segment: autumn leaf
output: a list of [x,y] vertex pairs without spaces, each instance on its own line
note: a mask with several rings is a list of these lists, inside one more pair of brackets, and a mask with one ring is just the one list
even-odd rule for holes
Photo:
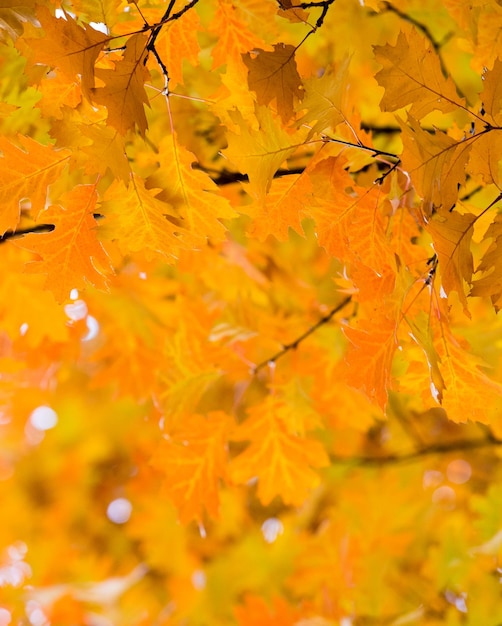
[[229,468],[231,479],[239,485],[257,477],[258,481],[258,496],[264,505],[269,504],[275,496],[280,496],[285,503],[299,504],[319,482],[319,476],[312,468],[322,467],[328,464],[327,456],[321,444],[314,440],[300,437],[291,432],[284,418],[284,411],[278,414],[282,407],[280,401],[269,395],[262,404],[250,409],[248,418],[238,426],[231,439],[238,441],[249,441],[250,445],[232,461]]
[[466,178],[466,166],[476,138],[472,137],[464,141],[458,141],[438,130],[432,134],[421,128],[419,122],[408,115],[408,121],[406,125],[402,124],[402,138],[404,146],[404,153],[402,157],[403,166],[411,177],[417,191],[424,201],[423,210],[424,217],[428,218],[436,211],[446,213],[453,209],[458,199],[459,190]]
[[446,216],[435,215],[427,224],[427,228],[432,237],[435,252],[438,256],[440,273],[442,286],[447,294],[451,291],[456,291],[464,308],[464,312],[468,315],[468,308],[464,282],[471,285],[473,270],[473,261],[470,247],[473,231],[473,225],[476,220],[476,216],[468,213],[462,214],[453,211]]
[[106,276],[112,273],[109,258],[97,238],[97,224],[94,218],[96,207],[97,195],[95,187],[91,185],[82,185],[61,197],[61,206],[52,206],[42,212],[39,218],[44,222],[53,224],[55,228],[51,233],[31,234],[23,239],[21,245],[25,248],[37,254],[40,259],[26,265],[26,271],[46,274],[46,285],[54,294],[57,301],[61,302],[68,298],[72,289],[81,289],[88,283],[105,289],[107,285]]
[[145,134],[148,125],[144,108],[149,102],[144,85],[149,76],[149,72],[145,66],[147,36],[143,34],[137,34],[128,39],[123,57],[114,62],[114,69],[96,69],[95,76],[104,83],[104,87],[97,87],[92,90],[92,100],[108,108],[107,122],[123,134],[137,126],[141,135]]
[[397,345],[396,334],[396,324],[394,320],[382,316],[378,319],[361,320],[356,328],[347,326],[342,329],[352,345],[345,358],[347,366],[347,380],[350,385],[365,392],[368,397],[379,405],[382,409],[386,408],[388,391],[391,385],[391,372],[392,362]]
[[57,150],[50,146],[43,146],[29,137],[19,138],[19,147],[3,137],[0,142],[0,150],[2,154],[0,169],[0,180],[1,184],[0,197],[0,230],[2,234],[17,227],[20,216],[20,205],[23,200],[29,200],[34,214],[45,208],[48,187],[58,179],[68,162],[70,154],[67,150]]
[[273,176],[285,160],[294,153],[296,147],[293,138],[278,126],[268,109],[261,107],[256,110],[256,116],[259,123],[259,129],[255,131],[238,115],[234,116],[240,128],[240,134],[229,133],[228,146],[224,153],[229,160],[242,172],[248,174],[250,191],[257,199],[262,200],[269,189]]
[[408,34],[400,32],[395,46],[379,46],[375,48],[375,58],[383,67],[376,75],[379,84],[385,88],[385,92],[381,102],[383,109],[389,111],[395,111],[411,104],[408,114],[420,120],[427,114],[435,110],[446,112],[454,111],[465,105],[463,99],[458,96],[454,83],[451,78],[445,78],[439,58],[430,43],[413,28]]
[[186,523],[192,519],[201,520],[205,509],[213,518],[219,515],[219,481],[225,478],[227,471],[227,448],[226,443],[229,429],[233,420],[222,411],[210,413],[207,418],[199,415],[186,416],[180,429],[161,441],[151,460],[152,465],[163,474],[163,490],[176,506],[181,522]]
[[279,44],[274,47],[273,52],[258,49],[245,55],[243,59],[249,71],[248,78],[249,88],[256,92],[258,105],[268,106],[272,102],[276,103],[278,113],[282,116],[283,123],[289,121],[293,115],[295,102],[303,98],[303,88],[301,79],[296,68],[295,56],[295,48],[289,45]]
[[345,121],[343,111],[346,107],[348,79],[347,74],[350,60],[348,56],[337,68],[325,71],[321,77],[312,77],[304,82],[304,89],[305,93],[301,107],[307,111],[300,119],[298,123],[311,125],[312,133],[320,133],[335,129],[337,125]]
[[197,33],[201,30],[200,21],[195,11],[189,11],[181,15],[179,19],[168,24],[166,28],[162,30],[157,42],[157,48],[162,59],[168,69],[170,87],[184,83],[183,64],[186,60],[193,66],[197,66],[200,47],[197,37]]
[[255,33],[250,30],[242,19],[232,2],[228,0],[218,0],[216,14],[211,28],[217,37],[217,42],[213,48],[212,52],[213,62],[213,69],[229,63],[242,63],[241,56],[257,47],[264,48],[264,41]]
[[51,67],[56,67],[71,81],[75,81],[77,75],[81,77],[82,92],[88,100],[91,96],[91,91],[94,86],[95,64],[100,53],[108,39],[106,36],[89,26],[83,27],[78,24],[69,13],[64,12],[64,19],[59,19],[50,14],[46,7],[40,6],[37,10],[37,16],[45,33],[46,39],[43,46],[38,40],[27,41],[33,44],[33,62],[46,64]]
[[472,354],[469,346],[463,345],[446,328],[437,343],[438,351],[442,364],[442,374],[445,385],[445,389],[441,403],[449,418],[455,422],[478,421],[484,423],[489,423],[492,416],[500,411],[502,406],[502,385],[492,380],[482,371],[483,361]]
[[118,240],[124,253],[142,250],[152,253],[159,253],[168,258],[174,258],[182,245],[179,235],[183,228],[175,225],[173,208],[168,204],[154,197],[159,190],[145,188],[144,182],[139,177],[133,177],[130,181],[128,186],[120,180],[115,181],[105,193],[103,198],[103,202],[100,209],[106,217],[100,232],[104,239]]
[[203,242],[207,238],[218,240],[223,239],[224,229],[221,220],[233,218],[235,214],[226,198],[219,194],[217,187],[207,174],[194,168],[195,158],[191,153],[178,143],[175,136],[168,136],[160,142],[158,149],[159,153],[159,170],[147,179],[147,185],[164,190],[156,197],[169,203],[173,208],[184,229],[190,233],[189,237],[192,244],[197,241]]
[[485,235],[485,238],[491,238],[493,241],[476,269],[476,274],[481,271],[483,274],[480,278],[476,278],[472,283],[472,288],[470,294],[473,296],[490,297],[497,312],[502,306],[502,255],[500,249],[502,242],[502,216],[497,214],[494,220],[490,225]]

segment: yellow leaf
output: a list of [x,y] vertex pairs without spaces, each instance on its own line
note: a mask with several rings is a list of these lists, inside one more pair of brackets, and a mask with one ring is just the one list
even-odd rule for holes
[[159,169],[147,181],[148,186],[162,189],[157,198],[165,201],[174,209],[179,220],[186,232],[185,239],[190,241],[192,246],[205,244],[208,237],[218,242],[223,239],[225,234],[225,229],[220,220],[232,218],[236,215],[227,199],[220,194],[217,186],[206,173],[196,169],[191,165],[196,162],[196,157],[182,146],[178,144],[175,136],[166,136],[159,144],[158,149]]
[[[251,195],[262,202],[269,188],[274,175],[284,161],[292,155],[301,141],[299,134],[291,136],[280,127],[267,108],[259,107],[256,112],[256,117],[259,123],[259,130],[253,130],[239,113],[235,113],[235,119],[240,128],[240,134],[228,133],[228,148],[224,151],[224,155],[243,173],[247,174],[249,178],[249,191]],[[296,136],[298,144],[294,144]]]
[[121,181],[115,180],[105,193],[102,205],[100,209],[105,216],[100,232],[104,238],[117,241],[120,249],[124,253],[142,251],[153,253],[159,253],[172,260],[176,257],[181,246],[180,233],[183,229],[173,223],[173,210],[170,205],[159,200],[155,196],[159,189],[146,189],[141,178],[133,175],[128,187]]
[[424,200],[422,212],[427,218],[437,211],[446,213],[452,209],[457,201],[459,186],[465,182],[466,174],[466,166],[474,139],[471,137],[464,141],[457,141],[448,135],[438,130],[433,133],[428,132],[421,128],[417,120],[409,115],[407,124],[401,123],[404,148],[402,158],[403,167],[410,175],[417,192]]
[[350,58],[348,57],[334,70],[329,69],[320,77],[313,77],[305,81],[304,85],[305,93],[301,108],[306,110],[305,114],[297,123],[311,125],[311,133],[319,133],[329,130],[333,130],[339,124],[344,122],[345,118],[342,112],[346,107],[346,102],[348,95],[348,70]]
[[438,55],[431,45],[416,29],[411,29],[408,35],[400,32],[396,45],[376,46],[375,51],[375,59],[384,67],[375,75],[379,83],[385,90],[381,103],[383,110],[394,111],[411,104],[409,112],[413,117],[421,119],[427,114],[435,110],[446,112],[455,111],[461,106],[465,106],[465,102],[457,94],[455,85],[451,78],[444,77]]
[[483,272],[483,276],[474,281],[470,295],[477,296],[490,297],[497,312],[502,308],[502,214],[497,214],[485,234],[485,238],[492,238],[493,240],[476,270],[476,273]]

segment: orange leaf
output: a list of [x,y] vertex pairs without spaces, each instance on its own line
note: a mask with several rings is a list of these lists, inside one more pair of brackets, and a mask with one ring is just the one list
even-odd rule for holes
[[245,55],[243,59],[249,71],[248,78],[249,88],[256,92],[258,104],[268,106],[272,101],[276,102],[277,110],[285,123],[293,116],[295,100],[301,100],[303,96],[303,88],[301,79],[296,66],[295,56],[295,47],[290,45],[276,44],[272,53],[259,49]]
[[61,302],[68,298],[71,290],[83,288],[86,282],[100,288],[106,288],[106,274],[112,273],[109,259],[96,235],[96,223],[94,217],[97,195],[94,185],[79,185],[60,199],[64,207],[51,206],[41,214],[43,221],[54,224],[55,228],[51,233],[31,234],[23,238],[19,245],[39,255],[42,259],[26,265],[26,271],[47,274],[46,287],[52,291],[56,299]]
[[427,229],[432,236],[434,248],[438,256],[442,286],[447,294],[451,291],[456,291],[464,308],[464,312],[468,315],[467,300],[465,293],[464,281],[471,285],[473,270],[473,261],[470,247],[473,233],[473,225],[476,220],[475,214],[460,214],[455,211],[444,216],[436,214],[427,224]]
[[89,26],[83,27],[77,24],[71,15],[65,12],[64,19],[59,19],[53,16],[46,7],[40,6],[36,13],[46,34],[42,44],[38,39],[28,40],[32,47],[34,62],[43,64],[60,69],[70,81],[75,81],[77,76],[81,76],[82,91],[86,98],[90,99],[90,93],[94,85],[94,67],[99,54],[109,37]]
[[390,256],[385,237],[384,223],[379,204],[379,190],[375,187],[367,191],[357,188],[349,174],[344,169],[346,162],[341,158],[331,156],[319,162],[309,174],[315,197],[305,211],[315,219],[319,242],[329,254],[337,258],[356,258],[377,273],[382,272],[385,266],[390,263]]
[[217,37],[217,41],[212,51],[213,63],[213,69],[229,63],[241,60],[241,55],[259,47],[263,48],[265,44],[261,38],[250,30],[245,23],[240,17],[233,3],[228,0],[218,0],[218,6],[215,17],[210,27]]
[[168,70],[169,78],[169,85],[172,91],[172,85],[183,84],[183,64],[185,60],[193,66],[197,66],[200,49],[197,37],[197,34],[200,29],[200,21],[195,11],[188,11],[179,18],[174,21],[167,24],[162,28],[161,33],[156,42],[156,47]]
[[342,329],[352,345],[348,350],[345,358],[348,367],[347,380],[350,385],[363,390],[370,399],[375,401],[381,408],[386,409],[388,391],[391,383],[391,370],[394,353],[397,347],[396,332],[396,321],[381,316],[370,320],[361,320],[356,329],[346,326]]
[[106,86],[92,89],[92,97],[94,101],[107,107],[108,111],[108,117],[107,122],[123,134],[137,126],[141,135],[144,135],[148,126],[144,108],[148,101],[144,86],[145,82],[149,79],[149,72],[145,66],[147,34],[140,33],[130,37],[127,42],[123,58],[115,62],[114,70],[97,68],[96,76],[104,82]]
[[293,229],[300,234],[304,234],[301,221],[304,216],[304,207],[312,198],[312,184],[307,174],[304,172],[299,175],[289,175],[272,181],[269,192],[266,196],[255,217],[250,231],[251,235],[263,240],[271,234],[280,240],[286,240],[289,235],[289,228]]
[[219,481],[226,476],[227,454],[227,435],[233,420],[221,411],[209,413],[207,418],[199,415],[185,416],[182,422],[182,428],[160,443],[151,461],[152,465],[164,475],[163,490],[177,507],[180,519],[184,524],[193,519],[201,520],[205,508],[212,517],[218,516],[219,506]]
[[57,150],[50,146],[43,146],[29,137],[23,137],[18,139],[23,149],[19,148],[4,138],[0,138],[0,150],[2,154],[0,161],[0,233],[4,234],[7,230],[14,230],[18,224],[20,215],[20,200],[29,199],[31,203],[31,208],[35,212],[45,208],[48,186],[54,183],[61,174],[69,158],[69,150]]
[[236,483],[244,484],[254,477],[258,478],[258,496],[264,505],[269,504],[278,495],[285,503],[300,505],[305,499],[311,490],[317,486],[320,480],[319,476],[312,468],[326,466],[329,462],[325,450],[319,442],[297,436],[291,432],[284,418],[287,411],[279,398],[269,395],[262,404],[250,409],[248,419],[238,427],[232,439],[250,441],[249,447],[232,461],[230,468],[231,477]]
[[247,594],[243,605],[235,607],[235,613],[239,626],[297,626],[304,623],[300,619],[303,615],[298,609],[291,606],[281,597],[276,597],[270,606],[263,598],[256,596]]

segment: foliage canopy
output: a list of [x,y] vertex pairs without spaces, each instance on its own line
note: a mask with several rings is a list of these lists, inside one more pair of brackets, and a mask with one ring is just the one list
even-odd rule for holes
[[357,626],[367,624],[465,624],[493,626],[502,623],[499,558],[502,548],[502,325],[498,314],[502,304],[502,9],[496,0],[465,2],[429,0],[318,0],[3,0],[0,10],[0,123],[1,349],[0,551],[0,624]]

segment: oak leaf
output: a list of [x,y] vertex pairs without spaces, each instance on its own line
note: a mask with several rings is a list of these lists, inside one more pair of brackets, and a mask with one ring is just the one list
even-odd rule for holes
[[438,55],[429,42],[413,28],[408,35],[400,31],[395,47],[388,45],[375,47],[375,59],[384,67],[376,74],[376,78],[385,91],[381,103],[383,109],[389,111],[395,111],[411,104],[409,112],[414,118],[422,119],[427,114],[435,110],[446,112],[456,111],[460,107],[465,107],[465,102],[457,94],[454,82],[450,77],[445,78]]
[[104,239],[117,240],[119,247],[123,253],[142,251],[149,253],[159,253],[169,259],[174,259],[182,246],[179,234],[183,229],[174,224],[175,214],[171,206],[155,197],[160,189],[146,189],[142,178],[133,174],[127,187],[125,183],[119,180],[115,180],[105,193],[100,210],[105,216],[100,232]]
[[250,234],[262,240],[272,234],[280,240],[287,240],[290,228],[303,235],[302,219],[305,215],[304,207],[312,199],[312,184],[307,172],[301,174],[284,176],[273,180],[269,190],[264,199],[263,204],[258,204],[258,208],[250,230]]
[[239,484],[245,483],[256,476],[258,480],[258,496],[263,504],[267,505],[278,495],[284,502],[295,505],[302,503],[311,490],[316,487],[320,479],[314,468],[326,466],[329,462],[323,446],[317,441],[298,436],[290,431],[289,425],[284,418],[286,412],[281,400],[268,395],[263,403],[250,409],[248,418],[237,428],[231,439],[238,441],[249,441],[250,445],[230,463],[230,475],[233,481]]
[[447,294],[451,291],[456,291],[463,306],[465,314],[469,315],[464,283],[471,284],[473,271],[473,260],[470,247],[473,233],[473,225],[476,220],[476,215],[468,213],[462,214],[455,211],[444,215],[434,215],[427,225],[427,230],[432,235],[434,249],[438,257],[442,286]]
[[307,79],[304,83],[305,94],[301,106],[306,112],[297,123],[311,125],[311,134],[324,132],[328,130],[334,130],[337,125],[345,121],[345,117],[342,111],[346,108],[346,103],[348,92],[348,71],[350,59],[348,56],[336,69],[327,69],[321,77],[314,77]]
[[402,139],[404,147],[401,159],[404,168],[409,174],[418,193],[424,200],[422,212],[426,218],[432,215],[435,211],[446,213],[454,207],[457,201],[459,189],[466,179],[466,167],[475,138],[471,137],[465,140],[457,141],[447,134],[437,130],[433,133],[428,132],[422,128],[417,120],[408,114],[407,124],[401,123]]
[[234,117],[240,128],[240,133],[228,133],[228,148],[224,151],[224,155],[243,173],[247,174],[249,178],[249,190],[252,196],[262,202],[270,187],[271,182],[274,175],[284,161],[293,154],[297,146],[295,139],[300,142],[300,133],[295,136],[287,133],[281,128],[273,117],[269,109],[260,106],[256,111],[256,117],[259,123],[259,129],[255,130],[249,127],[248,122],[238,113]]
[[223,65],[241,63],[241,55],[250,51],[257,47],[264,48],[266,44],[259,35],[250,30],[239,14],[234,4],[228,0],[218,0],[216,13],[213,21],[210,27],[211,31],[216,35],[217,41],[213,48],[211,53],[213,60],[213,70]]
[[343,158],[331,156],[318,162],[309,173],[313,194],[310,205],[304,211],[315,220],[319,243],[331,255],[337,258],[355,258],[372,269],[376,273],[380,273],[389,262],[389,252],[385,237],[384,221],[379,204],[379,190],[375,187],[367,191],[357,188],[349,174],[344,170],[345,162]]
[[483,272],[482,276],[473,281],[470,295],[475,296],[490,297],[495,310],[498,311],[502,308],[502,214],[497,214],[486,232],[485,237],[493,239],[491,244],[483,256],[480,263],[476,269],[476,273]]
[[183,64],[186,60],[193,66],[197,66],[200,50],[200,46],[198,42],[197,35],[201,28],[199,17],[195,11],[187,11],[177,19],[165,25],[160,34],[156,42],[156,47],[159,54],[168,69],[169,79],[169,85],[172,90],[172,85],[183,84]]
[[441,372],[445,383],[445,388],[441,404],[446,411],[450,420],[461,424],[469,420],[487,423],[499,416],[502,409],[502,385],[490,379],[481,369],[485,364],[483,360],[473,355],[469,346],[461,343],[453,335],[450,329],[442,328],[441,337],[437,342],[437,350],[442,362]]
[[41,213],[40,218],[44,223],[52,223],[55,227],[52,232],[26,235],[19,245],[41,256],[40,260],[26,264],[26,271],[46,274],[46,288],[52,291],[57,301],[61,302],[68,298],[72,289],[82,289],[87,282],[102,289],[107,287],[106,276],[111,274],[112,270],[109,259],[97,236],[97,224],[94,218],[97,196],[94,185],[79,185],[60,199],[61,206],[52,206]]
[[183,418],[182,426],[164,439],[159,445],[151,460],[152,465],[162,473],[164,479],[162,490],[176,506],[181,523],[186,523],[194,519],[201,521],[205,510],[211,517],[217,517],[219,512],[219,482],[225,479],[227,471],[227,443],[229,430],[234,421],[222,411],[209,412],[207,417],[199,415],[188,415]]
[[28,137],[19,137],[20,148],[4,138],[0,138],[0,150],[2,154],[0,161],[0,233],[3,234],[9,230],[14,230],[18,224],[20,215],[20,202],[26,199],[30,201],[33,214],[45,208],[48,187],[58,179],[69,160],[70,154],[69,150],[57,150],[50,146],[44,146]]
[[290,120],[293,115],[295,102],[303,98],[303,88],[301,79],[296,66],[294,45],[276,44],[272,52],[256,49],[244,55],[243,60],[249,71],[248,76],[248,85],[256,94],[258,104],[266,106],[275,101],[279,113],[284,123]]
[[189,241],[192,246],[205,244],[207,237],[216,240],[224,239],[225,228],[220,220],[232,218],[236,215],[227,199],[218,191],[218,187],[205,172],[197,169],[193,166],[196,161],[195,156],[178,143],[175,135],[170,135],[161,140],[158,147],[158,153],[159,169],[147,179],[147,186],[163,189],[156,197],[166,201],[174,210],[185,231],[184,240]]
[[140,134],[144,136],[148,125],[144,108],[149,103],[144,86],[150,75],[148,70],[145,66],[147,34],[139,33],[130,37],[127,41],[123,57],[115,61],[114,69],[97,68],[95,73],[97,78],[104,82],[104,86],[92,89],[92,100],[107,107],[108,114],[107,122],[123,134],[137,126]]
[[388,391],[391,387],[391,371],[394,354],[397,348],[396,327],[396,320],[381,315],[370,320],[360,320],[357,328],[346,326],[342,328],[351,345],[347,352],[345,359],[348,368],[346,379],[350,385],[365,392],[368,398],[375,402],[384,410],[386,406]]
[[37,16],[45,33],[44,43],[40,46],[40,40],[28,40],[32,47],[33,53],[33,61],[57,68],[71,81],[75,81],[77,76],[81,77],[82,92],[86,98],[90,99],[91,91],[94,86],[95,66],[96,61],[101,51],[108,40],[107,36],[89,26],[84,27],[79,25],[70,14],[64,12],[64,19],[59,19],[53,16],[46,7],[40,6],[37,11]]

